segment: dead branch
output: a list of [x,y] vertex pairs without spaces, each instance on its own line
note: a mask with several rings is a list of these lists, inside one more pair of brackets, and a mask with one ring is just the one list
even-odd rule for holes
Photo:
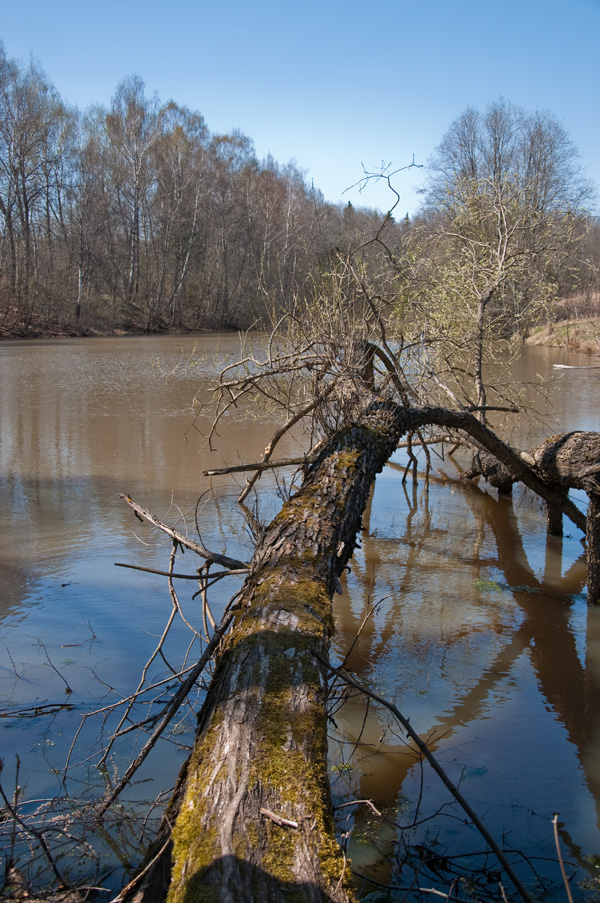
[[162,522],[148,511],[134,502],[130,496],[125,494],[120,494],[120,498],[124,500],[134,511],[137,515],[152,524],[165,533],[183,547],[188,548],[207,560],[228,568],[235,569],[247,569],[248,565],[244,562],[229,557],[218,553],[207,550],[202,544],[190,539]]
[[215,476],[250,471],[263,471],[272,468],[277,468],[291,466],[298,466],[308,462],[306,456],[300,456],[292,458],[269,461],[271,460],[249,463],[243,463],[220,468],[203,471],[203,476]]
[[353,800],[343,803],[336,805],[336,810],[352,806],[359,805],[364,805],[369,807],[378,817],[382,817],[382,813],[377,809],[371,800],[365,799],[360,800]]
[[[105,763],[115,742],[115,738],[119,733],[124,723],[127,719],[146,682],[146,676],[151,665],[155,659],[160,653],[178,610],[178,606],[173,600],[173,596],[172,583],[170,583],[171,595],[173,603],[171,611],[165,627],[157,645],[149,659],[144,666],[137,689],[133,695],[133,699],[126,708],[112,737],[99,762],[100,767]],[[177,541],[174,541],[170,559],[171,568],[172,568],[177,547]]]
[[[306,405],[294,412],[283,425],[276,430],[265,450],[263,456],[262,464],[267,464],[273,452],[276,445],[284,435],[288,432],[301,420],[316,409],[319,404],[332,392],[336,384],[334,379],[321,393],[316,396]],[[252,476],[247,480],[243,490],[238,497],[238,502],[241,503],[245,500],[260,476],[261,470],[255,470]]]
[[159,722],[149,739],[136,758],[127,769],[121,779],[109,795],[104,800],[99,810],[98,817],[102,817],[131,780],[135,773],[144,761],[176,713],[209,662],[217,650],[235,615],[235,609],[233,605],[227,612],[221,622],[200,658],[164,709]]
[[[5,809],[8,813],[13,821],[14,829],[18,825],[24,833],[35,839],[39,845],[55,876],[61,887],[66,887],[64,879],[57,866],[55,858],[52,854],[45,836],[44,832],[39,830],[35,827],[27,824],[21,816],[18,810],[19,790],[18,784],[19,764],[19,757],[17,755],[17,786],[12,803],[8,798],[0,780],[0,795],[4,803]],[[0,760],[0,774],[2,769],[2,760]]]
[[573,903],[573,897],[571,891],[569,882],[567,877],[563,859],[560,847],[558,831],[558,815],[554,814],[552,821],[554,834],[555,844],[563,882],[569,903]]
[[285,827],[298,828],[299,826],[298,822],[285,818],[261,806],[260,810],[260,814],[268,818],[276,824]]
[[[182,579],[198,581],[198,574],[170,574],[169,572],[137,565],[116,562],[115,566],[142,571],[143,572],[150,573],[161,576],[170,577],[174,579]],[[232,573],[228,571],[223,573]],[[240,572],[245,574],[245,571]]]

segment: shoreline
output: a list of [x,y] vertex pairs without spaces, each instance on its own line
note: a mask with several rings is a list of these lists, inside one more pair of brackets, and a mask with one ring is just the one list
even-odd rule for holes
[[526,344],[549,347],[560,348],[569,351],[592,355],[600,355],[600,317],[563,320],[534,328],[524,340]]
[[[139,328],[125,329],[121,327],[106,329],[91,327],[83,327],[72,323],[61,325],[54,323],[45,323],[32,328],[21,324],[12,329],[5,329],[0,324],[0,343],[27,340],[44,340],[78,338],[105,338],[208,334],[215,332],[231,332],[240,331],[230,328],[203,328],[167,327],[151,330]],[[527,337],[523,340],[525,344],[557,348],[592,355],[600,355],[600,317],[564,320],[535,327]]]
[[202,328],[167,327],[159,329],[147,330],[140,328],[125,329],[121,327],[106,329],[91,327],[86,328],[71,324],[60,326],[55,324],[30,328],[21,327],[11,330],[3,329],[0,325],[0,343],[33,340],[55,340],[90,338],[109,338],[155,336],[209,334],[213,332],[226,332],[235,330],[223,328],[216,329]]

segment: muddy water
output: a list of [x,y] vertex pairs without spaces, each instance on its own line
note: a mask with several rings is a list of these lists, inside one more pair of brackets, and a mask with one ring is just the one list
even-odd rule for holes
[[[17,753],[21,761],[20,781],[31,799],[55,795],[80,716],[132,691],[165,626],[172,605],[162,578],[114,566],[116,562],[166,569],[170,547],[134,518],[118,494],[126,493],[184,531],[200,529],[205,544],[242,559],[252,554],[246,519],[233,503],[239,489],[230,478],[206,479],[203,469],[260,457],[273,424],[231,416],[211,452],[204,441],[209,421],[192,411],[193,395],[205,396],[205,382],[220,359],[237,351],[237,337],[211,336],[199,340],[179,337],[0,344],[0,714],[26,708],[31,718],[0,718],[3,780],[11,792]],[[523,878],[539,893],[535,872],[559,888],[551,820],[558,812],[561,844],[580,897],[586,884],[595,892],[600,850],[600,612],[587,608],[580,534],[567,524],[564,540],[545,539],[541,506],[527,492],[516,490],[511,501],[481,486],[456,483],[461,460],[435,456],[430,483],[402,481],[405,459],[400,451],[378,479],[343,597],[337,597],[335,655],[341,659],[352,645],[348,665],[359,678],[398,705],[507,850]],[[415,845],[470,871],[491,863],[483,855],[466,857],[484,846],[387,714],[352,699],[337,711],[331,764],[336,802],[369,798],[395,822],[376,825],[359,806],[339,810],[355,870],[376,881],[433,886],[435,871],[395,868]],[[546,400],[531,395],[539,416],[512,428],[512,442],[530,447],[556,431],[576,428],[599,429],[596,401],[600,370],[553,371],[552,363],[588,364],[588,359],[536,348],[524,350],[518,376],[539,384],[559,375]],[[175,742],[156,751],[129,798],[150,798],[172,782],[192,740],[192,718],[180,722]],[[85,757],[99,746],[99,721],[90,718],[71,753],[83,798],[98,776]],[[184,626],[176,627],[148,673],[152,680],[166,679],[183,661],[191,638]],[[267,520],[279,505],[277,484],[265,475],[260,514]],[[109,774],[137,747],[126,738],[107,760]],[[234,583],[217,588],[213,600],[216,616],[235,589]],[[176,567],[191,574],[197,564],[186,555]],[[198,603],[186,602],[188,620],[199,619]],[[31,706],[70,705],[50,715]],[[290,439],[281,454],[297,452]]]

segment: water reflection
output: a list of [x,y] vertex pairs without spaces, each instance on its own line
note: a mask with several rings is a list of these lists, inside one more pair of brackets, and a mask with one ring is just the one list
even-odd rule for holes
[[[202,469],[238,458],[237,448],[257,457],[265,444],[271,426],[240,418],[228,445],[218,441],[214,456],[205,447],[206,420],[195,420],[192,404],[215,354],[234,353],[240,344],[237,335],[191,338],[94,340],[0,344],[0,713],[8,714],[14,707],[63,702],[67,683],[74,712],[23,722],[0,718],[4,779],[9,786],[14,777],[16,752],[21,758],[21,780],[31,796],[53,795],[59,788],[49,768],[61,770],[82,713],[136,686],[141,669],[161,633],[171,606],[163,579],[114,567],[117,560],[165,569],[169,549],[148,525],[141,525],[118,497],[128,492],[163,519],[177,522],[181,532],[200,530],[206,543],[235,557],[246,558],[252,549],[244,517],[234,504],[238,490],[231,481],[214,482],[202,477]],[[170,752],[147,774],[158,788],[174,778],[184,751]],[[176,663],[185,653],[190,638],[176,631],[169,652]],[[216,615],[234,590],[225,585],[212,595]],[[199,351],[205,359],[200,369],[187,366]],[[270,491],[265,516],[278,502]],[[195,569],[196,563],[187,555],[181,567]],[[207,502],[196,510],[197,498],[208,491]],[[82,750],[95,738],[82,736]]]
[[[457,780],[468,778],[468,798],[485,810],[487,823],[500,836],[511,830],[511,846],[552,856],[549,823],[554,811],[561,811],[562,836],[573,858],[581,860],[599,848],[597,727],[600,686],[589,659],[597,649],[598,611],[587,609],[584,593],[585,562],[578,540],[544,538],[542,508],[524,492],[506,498],[466,484],[451,484],[439,478],[402,487],[399,479],[385,473],[376,490],[365,522],[361,554],[356,556],[345,602],[339,609],[338,625],[347,642],[337,645],[341,656],[359,628],[363,613],[376,599],[383,598],[349,654],[347,666],[397,704]],[[346,737],[361,735],[358,772],[351,772],[354,796],[385,802],[395,814],[403,798],[414,799],[426,788],[432,799],[424,806],[429,813],[444,805],[444,796],[425,767],[423,776],[413,746],[404,743],[383,715],[355,699],[335,715]],[[360,868],[377,865],[375,876],[387,879],[390,865],[381,863],[382,850],[392,855],[398,837],[388,827],[377,835],[377,854],[358,844],[350,850]],[[437,818],[435,840],[460,856],[474,839],[470,835],[457,840],[453,824]],[[360,836],[369,817],[358,813],[354,830]],[[538,825],[530,823],[533,811],[543,816]]]

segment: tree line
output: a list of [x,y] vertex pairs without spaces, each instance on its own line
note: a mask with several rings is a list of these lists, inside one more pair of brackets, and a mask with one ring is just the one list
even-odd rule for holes
[[293,162],[281,167],[272,157],[259,162],[250,139],[237,130],[225,135],[211,134],[202,116],[171,101],[162,105],[156,97],[148,97],[140,77],[128,77],[118,85],[109,108],[96,106],[83,113],[67,106],[37,64],[20,65],[1,52],[0,57],[0,317],[5,329],[34,326],[40,319],[108,328],[120,327],[152,330],[165,327],[210,328],[247,327],[262,316],[266,307],[282,305],[332,245],[357,240],[360,232],[380,223],[381,215],[367,210],[351,216],[342,207],[326,203]]
[[[412,223],[382,212],[327,202],[294,163],[282,165],[270,157],[259,162],[249,137],[236,130],[224,135],[210,133],[201,113],[147,95],[143,81],[135,75],[121,80],[108,108],[98,105],[82,112],[66,104],[38,64],[12,61],[0,46],[0,329],[5,335],[34,330],[42,323],[85,329],[244,328],[290,308],[296,298],[328,273],[331,256],[382,238],[395,259],[396,315],[418,321],[421,329],[459,347],[467,336],[481,340],[485,331],[521,330],[558,298],[582,288],[590,298],[596,288],[599,224],[589,212],[592,191],[578,168],[576,150],[559,122],[549,113],[527,114],[500,99],[482,113],[469,108],[450,128],[431,161],[422,209]],[[365,250],[360,259],[371,277],[377,278],[377,256]],[[398,207],[391,175],[385,170],[369,177],[390,181],[390,209]]]

